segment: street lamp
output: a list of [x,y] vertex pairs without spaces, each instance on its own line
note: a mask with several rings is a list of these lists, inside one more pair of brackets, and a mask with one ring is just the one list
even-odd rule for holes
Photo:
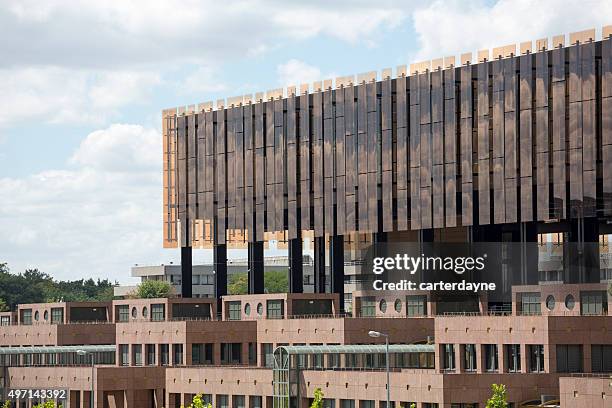
[[381,332],[370,330],[368,333],[369,336],[373,338],[385,337],[386,351],[386,371],[387,393],[387,397],[386,408],[390,408],[390,381],[389,360],[390,356],[389,355],[389,335]]
[[91,382],[90,401],[90,408],[94,408],[94,354],[90,352],[88,352],[84,350],[78,350],[76,351],[77,355],[79,355],[84,356],[88,354],[91,356]]

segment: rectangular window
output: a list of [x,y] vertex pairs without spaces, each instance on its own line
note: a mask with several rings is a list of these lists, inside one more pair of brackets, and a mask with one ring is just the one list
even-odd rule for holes
[[51,323],[54,324],[62,324],[64,321],[64,309],[62,308],[52,308],[51,311]]
[[221,364],[241,364],[241,343],[221,343]]
[[232,398],[232,408],[245,408],[245,399],[244,395],[233,395]]
[[228,302],[228,320],[241,320],[241,302],[239,301],[231,301],[233,302]]
[[21,312],[21,324],[24,325],[32,325],[32,310],[30,309],[23,309]]
[[592,368],[592,372],[601,372],[608,373],[612,372],[612,345],[592,345],[591,348]]
[[248,342],[248,351],[249,365],[257,365],[257,343],[250,342],[249,344]]
[[192,365],[204,365],[208,364],[208,365],[212,364],[213,354],[213,343],[193,343],[192,346]]
[[151,307],[151,320],[154,321],[164,321],[165,319],[165,309],[164,304],[152,304]]
[[217,408],[229,408],[229,400],[228,395],[223,395],[217,394]]
[[355,401],[351,399],[341,399],[340,402],[340,408],[355,408]]
[[200,275],[192,275],[192,285],[199,285],[200,283]]
[[608,305],[607,304],[607,295],[605,291],[590,291],[586,292],[581,292],[581,315],[603,315],[607,314]]
[[476,371],[477,367],[476,345],[472,344],[465,344],[464,347],[464,367],[466,371]]
[[137,366],[141,366],[142,364],[142,346],[139,344],[134,344],[136,345],[132,345],[133,363],[133,365]]
[[146,364],[150,366],[155,365],[155,358],[156,354],[155,349],[155,344],[147,344],[146,347]]
[[262,408],[262,397],[260,396],[250,396],[249,399],[249,407],[252,408]]
[[582,349],[582,345],[556,345],[557,368],[557,372],[564,373],[579,373],[583,371],[583,366],[582,362],[583,358]]
[[544,345],[529,345],[529,350],[530,372],[544,372]]
[[506,363],[508,368],[508,372],[512,373],[521,372],[521,349],[520,344],[509,344],[505,345],[506,349]]
[[521,314],[526,315],[541,315],[541,300],[540,293],[523,293],[520,295],[521,303]]
[[173,365],[183,365],[183,344],[173,344]]
[[117,307],[117,314],[118,318],[117,321],[122,322],[127,322],[129,319],[129,305],[120,305],[118,306]]
[[274,344],[268,343],[263,343],[262,346],[262,352],[264,359],[264,366],[270,368],[274,366],[273,345]]
[[160,364],[163,366],[168,366],[170,362],[169,359],[169,345],[167,344],[160,344]]
[[375,316],[376,312],[376,301],[374,297],[362,297],[361,300],[361,306],[360,315],[363,317],[371,317]]
[[10,324],[10,316],[1,316],[0,319],[0,326],[9,326]]
[[429,403],[425,402],[427,403],[423,403],[423,408],[438,408],[438,403]]
[[129,364],[129,345],[125,344],[121,344],[119,347],[120,351],[120,365],[124,366],[128,366]]
[[284,315],[283,300],[268,300],[267,303],[267,318],[272,319],[278,319],[283,318]]
[[454,344],[443,344],[442,350],[443,354],[443,369],[446,370],[455,370],[455,355]]
[[406,312],[408,317],[427,316],[427,297],[423,295],[411,295],[406,297]]
[[375,408],[375,404],[374,400],[360,400],[359,404],[359,408]]
[[485,367],[486,371],[493,372],[498,372],[498,346],[495,344],[484,344],[485,352],[485,363],[486,363]]

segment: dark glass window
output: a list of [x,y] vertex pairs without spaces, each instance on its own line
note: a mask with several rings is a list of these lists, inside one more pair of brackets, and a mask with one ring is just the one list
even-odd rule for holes
[[581,292],[581,315],[601,315],[607,313],[607,296],[605,291],[591,291],[587,292]]
[[151,320],[154,321],[164,321],[165,319],[165,309],[163,304],[152,304],[151,307]]
[[506,349],[506,363],[508,368],[508,372],[521,372],[521,349],[520,344],[509,344],[505,345]]
[[592,372],[603,372],[608,373],[612,372],[612,345],[591,345]]
[[582,345],[556,345],[557,368],[557,372],[566,373],[578,373],[583,371],[583,367],[582,360],[583,360]]
[[443,344],[442,350],[443,356],[443,369],[446,370],[455,370],[455,354],[454,345],[452,344]]
[[241,364],[241,349],[242,343],[221,343],[221,364]]
[[173,344],[173,360],[172,364],[175,365],[182,365],[183,363],[183,344]]
[[521,314],[526,315],[537,315],[541,314],[541,302],[539,293],[522,293],[521,296]]
[[407,296],[406,301],[406,308],[407,316],[411,317],[422,316],[427,316],[427,297],[423,295],[410,295],[412,296]]
[[284,315],[283,305],[283,301],[281,300],[268,300],[267,303],[267,317],[270,318],[282,318]]
[[146,364],[149,365],[155,365],[156,361],[155,362],[156,358],[155,344],[147,344],[146,347]]
[[31,325],[32,323],[32,310],[30,309],[24,309],[20,312],[22,313],[21,318],[21,324],[26,325]]
[[169,357],[169,345],[167,344],[160,344],[160,362],[162,366],[166,366],[170,364]]
[[193,343],[192,346],[192,364],[197,365],[212,364],[213,360],[213,343]]
[[228,320],[241,320],[241,302],[239,301],[231,301],[233,302],[228,302]]
[[476,346],[473,344],[465,344],[464,347],[464,367],[466,371],[474,371],[477,369],[477,365]]
[[544,372],[544,345],[530,345],[529,350],[530,372]]
[[117,307],[118,317],[118,321],[121,322],[125,322],[129,321],[129,306],[127,305],[120,305]]
[[265,367],[273,367],[274,363],[273,349],[273,345],[270,343],[263,343],[262,346],[262,352],[264,359],[264,363]]
[[133,364],[136,366],[141,366],[142,364],[142,345],[138,344],[136,344],[132,345],[133,360]]
[[51,323],[55,324],[59,324],[63,323],[64,319],[63,314],[64,316],[63,309],[64,308],[52,308],[51,311]]
[[121,344],[120,347],[120,365],[125,366],[129,365],[129,345],[125,344]]
[[362,317],[371,317],[375,316],[376,312],[375,307],[376,309],[376,302],[374,297],[362,297],[361,300],[361,308],[360,313]]
[[493,372],[498,371],[498,348],[497,344],[484,344],[485,354],[485,367],[486,371],[490,371]]

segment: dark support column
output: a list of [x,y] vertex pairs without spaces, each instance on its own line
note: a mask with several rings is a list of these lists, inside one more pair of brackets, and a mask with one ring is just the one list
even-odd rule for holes
[[342,235],[335,235],[330,237],[330,263],[331,269],[330,273],[331,281],[331,292],[339,294],[339,306],[340,312],[344,312],[344,244]]
[[298,238],[289,240],[289,247],[288,251],[289,259],[289,293],[303,293],[303,247],[301,234],[298,234]]
[[325,293],[325,237],[315,237],[314,240],[314,293]]
[[570,220],[569,224],[568,241],[564,246],[565,275],[564,279],[566,283],[592,283],[599,282],[599,227],[596,218],[575,218]]
[[537,226],[537,222],[528,222],[526,223],[521,223],[521,232],[522,254],[521,258],[522,270],[521,276],[523,284],[532,285],[538,284],[539,280],[538,259],[538,248],[537,243],[538,239]]
[[261,242],[248,242],[248,290],[249,294],[260,294],[264,293],[264,244],[262,240]]
[[592,283],[600,283],[600,258],[599,235],[599,226],[598,219],[594,217],[584,218],[584,250],[585,272],[585,282]]
[[214,244],[213,249],[213,259],[215,275],[215,297],[217,301],[217,314],[221,314],[222,301],[221,297],[227,295],[227,248],[226,244]]
[[188,246],[186,247],[181,247],[181,273],[182,277],[181,290],[181,296],[184,298],[192,298],[192,247]]

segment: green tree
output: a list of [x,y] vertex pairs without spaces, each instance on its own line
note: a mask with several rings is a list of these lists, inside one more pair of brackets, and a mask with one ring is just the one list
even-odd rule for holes
[[[48,400],[48,401],[34,405],[33,408],[56,408],[57,406],[55,402],[51,400]],[[57,408],[62,408],[62,405],[61,405]]]
[[133,294],[136,298],[168,298],[174,295],[172,286],[169,282],[156,280],[147,280],[140,283]]
[[503,384],[492,384],[491,387],[492,391],[492,395],[490,399],[486,402],[486,408],[506,408],[508,407],[506,391],[506,386]]
[[0,312],[4,312],[9,310],[9,308],[5,301],[4,300],[0,298]]
[[202,394],[197,394],[193,399],[193,401],[189,408],[212,408],[212,406],[209,402],[209,404],[205,404],[202,398]]
[[322,408],[323,406],[323,399],[324,395],[321,389],[322,388],[317,387],[314,391],[314,398],[310,408]]
[[233,295],[245,294],[248,293],[248,277],[247,273],[237,273],[229,275],[228,290],[228,294]]
[[[284,293],[288,292],[288,272],[283,270],[264,271],[264,288],[267,293]],[[248,293],[248,274],[246,273],[234,273],[229,276],[228,289],[228,293],[232,295],[244,294]]]

